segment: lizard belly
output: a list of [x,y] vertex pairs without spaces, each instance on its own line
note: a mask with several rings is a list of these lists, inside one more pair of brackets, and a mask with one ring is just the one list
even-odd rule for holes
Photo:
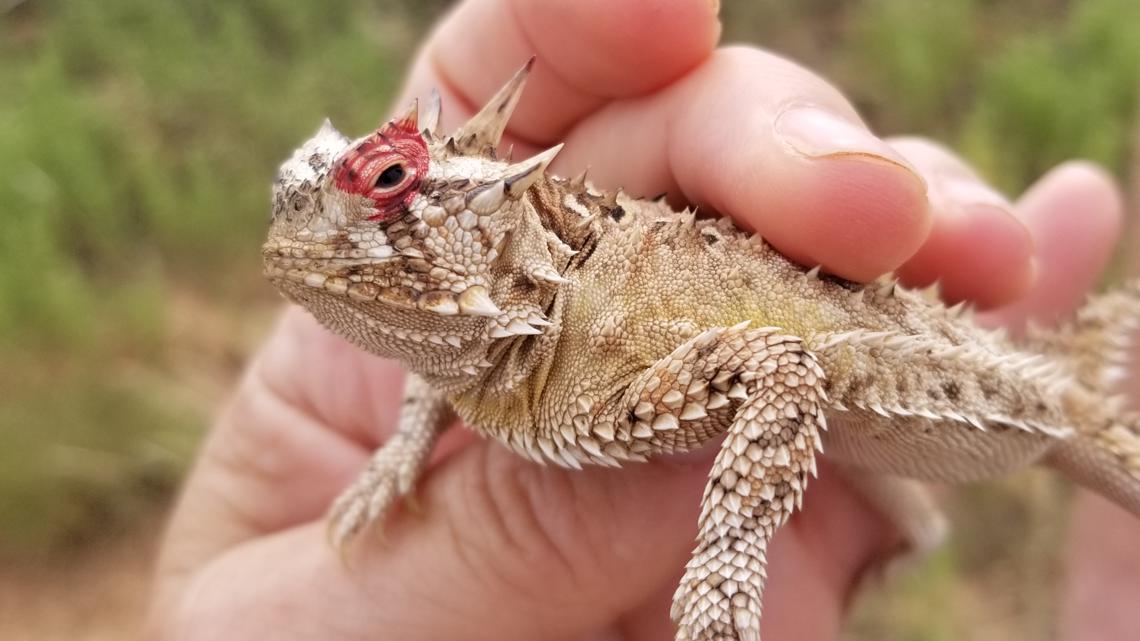
[[1029,432],[1007,425],[990,423],[984,431],[967,423],[950,420],[934,420],[917,416],[888,418],[871,412],[858,410],[828,413],[828,429],[823,438],[826,455],[871,471],[937,482],[965,482],[1001,476],[1034,463],[1056,439],[1045,434]]

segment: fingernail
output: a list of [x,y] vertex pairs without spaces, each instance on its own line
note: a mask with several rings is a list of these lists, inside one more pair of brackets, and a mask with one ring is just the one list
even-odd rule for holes
[[1032,234],[1026,224],[1016,215],[1012,203],[1001,193],[979,182],[954,178],[936,179],[931,198],[936,207],[941,206],[946,212],[955,212],[969,216],[982,216],[992,225],[1000,226],[1001,234],[1006,238],[1020,240],[1020,252],[1028,257],[1033,255],[1033,245]]
[[775,121],[775,131],[797,154],[813,159],[848,156],[861,157],[887,163],[905,169],[919,182],[925,184],[919,174],[904,157],[861,125],[838,115],[815,106],[793,106],[782,112]]
[[1013,206],[1002,194],[976,181],[957,178],[950,178],[943,177],[934,179],[936,195],[931,197],[939,197],[945,201],[944,204],[949,210],[979,207],[990,207],[1000,210],[1009,217],[1016,219],[1013,213]]

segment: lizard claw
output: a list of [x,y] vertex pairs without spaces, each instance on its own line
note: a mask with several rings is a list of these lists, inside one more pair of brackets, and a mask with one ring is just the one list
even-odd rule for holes
[[336,499],[328,513],[328,537],[330,545],[344,555],[346,546],[365,529],[382,520],[391,510],[399,498],[404,497],[411,503],[416,476],[418,471],[416,465],[400,454],[399,448],[384,448],[377,452],[365,472]]

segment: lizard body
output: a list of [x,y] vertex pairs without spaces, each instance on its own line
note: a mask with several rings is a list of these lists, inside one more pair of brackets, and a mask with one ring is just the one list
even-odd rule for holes
[[1016,341],[974,324],[967,313],[887,280],[864,286],[803,268],[726,219],[701,219],[666,204],[598,190],[582,178],[567,180],[546,173],[561,145],[516,164],[496,158],[495,150],[524,83],[529,64],[457,133],[438,134],[438,97],[420,120],[417,107],[355,142],[326,125],[283,165],[275,186],[272,226],[263,253],[266,274],[286,296],[365,350],[401,360],[411,371],[400,429],[330,511],[332,540],[340,547],[412,489],[436,439],[454,417],[527,457],[566,466],[613,465],[697,447],[724,435],[703,500],[697,544],[673,603],[679,639],[757,639],[767,543],[799,504],[821,447],[864,480],[860,485],[921,551],[937,542],[941,519],[919,487],[902,479],[965,481],[993,477],[1042,461],[1140,514],[1140,438],[1135,415],[1123,413],[1108,392],[1127,331],[1140,314],[1140,295],[1131,287],[1093,300],[1067,327]]

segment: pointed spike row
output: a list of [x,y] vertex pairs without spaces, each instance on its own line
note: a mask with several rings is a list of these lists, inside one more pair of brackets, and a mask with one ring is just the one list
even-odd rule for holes
[[805,273],[805,277],[810,280],[818,279],[821,269],[821,265],[816,265],[809,270]]
[[941,279],[936,279],[933,283],[921,290],[921,294],[931,300],[938,301],[941,297]]
[[468,315],[487,316],[497,316],[503,313],[490,297],[487,291],[483,286],[476,285],[466,289],[463,293],[459,295],[457,300],[460,313]]
[[535,59],[533,56],[487,103],[487,104],[452,136],[460,150],[467,153],[485,153],[497,147],[505,130],[510,117],[518,102]]
[[582,172],[572,179],[569,185],[572,189],[577,190],[585,189],[589,167],[588,167],[582,171]]
[[479,215],[489,215],[499,210],[507,196],[507,188],[505,182],[501,180],[475,188],[468,193],[466,203],[467,209]]
[[877,294],[882,297],[886,298],[894,295],[898,283],[897,279],[893,279],[881,284],[877,289]]
[[520,319],[514,319],[507,325],[506,330],[514,335],[538,335],[542,333],[542,330],[531,325]]
[[439,127],[442,110],[442,106],[440,94],[437,88],[433,88],[430,93],[426,109],[420,126],[422,131],[428,134],[434,138],[439,136]]
[[565,284],[571,281],[564,277],[555,270],[552,266],[544,264],[534,268],[529,272],[529,276],[532,281],[536,283],[547,283],[557,285]]
[[602,204],[607,209],[613,209],[617,204],[618,197],[624,197],[624,190],[621,186],[614,190],[605,192],[602,196]]
[[553,326],[553,323],[548,320],[540,314],[536,312],[529,315],[527,319],[528,323],[536,327],[546,327]]
[[565,143],[560,143],[528,159],[512,165],[507,168],[505,181],[507,195],[513,198],[518,198],[528,189],[543,176],[550,163],[563,147]]

